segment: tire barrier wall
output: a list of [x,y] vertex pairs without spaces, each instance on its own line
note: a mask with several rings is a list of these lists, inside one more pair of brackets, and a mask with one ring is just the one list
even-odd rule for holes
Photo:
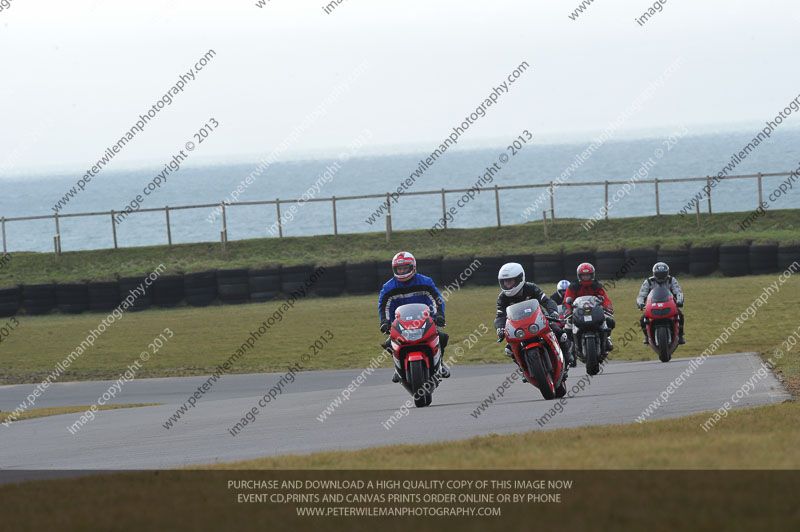
[[[490,257],[482,256],[446,259],[435,257],[418,260],[418,271],[432,278],[441,291],[446,286],[496,286],[499,267],[508,262],[520,262],[529,277],[550,293],[551,285],[562,279],[574,280],[577,264],[591,261],[597,269],[598,281],[613,279],[621,272],[625,278],[642,278],[649,275],[653,264],[658,261],[668,262],[673,273],[701,277],[719,271],[725,276],[778,273],[800,259],[800,245],[753,244],[742,245],[701,246],[675,249],[637,248],[628,249]],[[0,317],[9,317],[19,313],[41,315],[56,310],[62,313],[107,312],[115,309],[131,290],[137,289],[137,297],[130,310],[144,310],[152,307],[205,306],[216,303],[235,304],[276,300],[302,288],[317,267],[310,264],[284,267],[277,266],[258,269],[229,269],[160,276],[141,296],[137,288],[144,282],[142,277],[128,277],[112,281],[34,284],[0,289]],[[370,261],[361,263],[342,263],[326,267],[325,271],[305,293],[331,298],[343,294],[374,294],[377,304],[377,295],[383,284],[391,278],[391,269],[387,261]]]

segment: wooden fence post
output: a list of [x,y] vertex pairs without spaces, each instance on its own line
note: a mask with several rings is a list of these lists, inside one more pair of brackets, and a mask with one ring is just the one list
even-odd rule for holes
[[547,229],[547,212],[548,211],[544,210],[542,211],[543,217],[543,225],[544,235],[546,239],[548,238]]
[[112,224],[112,228],[114,244],[114,249],[118,249],[117,235],[116,228],[116,223],[114,213],[115,215],[115,211],[112,209],[110,213],[111,217]]
[[335,194],[332,198],[333,223],[334,231],[334,236],[338,235],[337,213],[336,206],[336,199]]
[[655,188],[655,192],[656,212],[657,216],[660,216],[660,212],[659,191],[659,182],[658,178],[655,178],[654,181]]
[[282,231],[281,215],[280,208],[280,202],[279,198],[276,198],[276,206],[277,218],[279,233],[279,237],[282,241],[283,236]]
[[386,218],[386,242],[389,243],[390,241],[392,229],[391,218],[391,213],[387,213]]
[[552,180],[550,183],[550,202],[551,220],[551,224],[553,224],[555,219],[554,208],[554,185]]
[[712,207],[710,179],[708,175],[706,179],[706,184],[708,191],[708,212],[710,216],[712,213]]
[[171,248],[172,245],[171,232],[170,222],[169,207],[165,205],[166,224],[168,240],[168,244]]
[[608,220],[609,202],[609,195],[608,197],[609,189],[609,184],[608,180],[605,180],[604,186],[605,190],[605,218],[606,222]]
[[442,213],[442,218],[444,226],[444,229],[448,228],[447,227],[446,206],[445,194],[445,190],[443,187],[441,190]]
[[759,171],[757,180],[758,188],[758,207],[762,207],[761,206],[763,202],[762,187],[762,175]]
[[2,217],[1,221],[2,229],[3,250],[3,254],[6,255],[7,253],[6,235],[5,226],[5,217]]
[[55,220],[56,234],[56,242],[57,244],[56,253],[59,254],[61,253],[60,238],[59,216],[56,212],[54,215]]
[[228,238],[227,229],[226,206],[226,204],[224,200],[222,203],[222,231],[224,234],[224,241],[227,242]]
[[499,194],[498,185],[494,185],[494,186],[496,205],[497,225],[499,229],[501,226],[501,216],[500,211]]

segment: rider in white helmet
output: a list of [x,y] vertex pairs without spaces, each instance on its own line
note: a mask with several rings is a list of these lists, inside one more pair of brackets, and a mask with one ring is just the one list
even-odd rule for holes
[[[504,331],[507,318],[506,311],[507,307],[519,302],[532,299],[537,299],[549,315],[558,315],[558,305],[551,299],[534,283],[525,281],[525,273],[523,267],[517,263],[508,263],[503,265],[498,274],[498,281],[502,291],[498,296],[496,318],[494,323],[499,339],[505,339]],[[573,357],[568,346],[566,335],[558,324],[551,321],[550,326],[558,340],[567,363],[572,365]],[[506,344],[506,355],[513,358],[510,346]]]
[[557,285],[557,290],[549,297],[559,305],[564,304],[564,299],[566,291],[569,287],[570,283],[568,280],[560,280]]

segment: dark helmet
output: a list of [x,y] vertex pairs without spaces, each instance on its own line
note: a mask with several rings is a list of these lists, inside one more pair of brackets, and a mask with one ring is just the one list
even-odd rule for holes
[[657,262],[653,267],[652,272],[655,279],[659,284],[663,284],[668,279],[669,275],[669,268],[667,264],[663,262]]

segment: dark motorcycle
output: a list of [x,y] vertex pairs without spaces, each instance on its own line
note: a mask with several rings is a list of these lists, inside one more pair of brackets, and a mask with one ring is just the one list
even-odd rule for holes
[[586,371],[588,375],[595,375],[599,373],[600,364],[607,358],[607,340],[610,332],[602,304],[604,299],[602,296],[582,296],[572,301],[567,302],[572,305],[573,310],[571,318],[574,354],[586,364]]

